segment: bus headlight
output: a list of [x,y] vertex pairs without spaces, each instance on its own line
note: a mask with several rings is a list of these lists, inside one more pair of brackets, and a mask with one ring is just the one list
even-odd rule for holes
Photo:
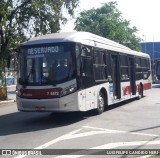
[[62,90],[61,95],[61,97],[75,92],[77,89],[77,88],[76,84],[73,85],[68,87]]
[[16,95],[20,97],[22,94],[21,95],[21,90],[16,87]]

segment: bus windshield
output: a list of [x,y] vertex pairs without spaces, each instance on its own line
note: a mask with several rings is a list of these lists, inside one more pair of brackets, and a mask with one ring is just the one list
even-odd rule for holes
[[48,85],[52,84],[53,85],[60,83],[62,83],[72,79],[73,77],[75,65],[74,67],[73,63],[73,59],[70,51],[64,47],[62,46],[49,46],[45,47],[24,48],[21,49],[19,55],[19,68],[18,81],[20,84],[31,85],[40,85],[38,84]]

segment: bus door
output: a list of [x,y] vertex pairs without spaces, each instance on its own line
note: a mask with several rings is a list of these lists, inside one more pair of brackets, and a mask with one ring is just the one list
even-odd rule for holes
[[121,97],[121,90],[120,75],[120,67],[118,57],[118,55],[114,54],[111,55],[112,71],[113,85],[113,95],[115,99],[120,99]]
[[129,67],[130,81],[130,89],[132,93],[132,95],[135,95],[136,93],[136,87],[135,76],[136,78],[135,73],[135,61],[134,57],[129,57]]

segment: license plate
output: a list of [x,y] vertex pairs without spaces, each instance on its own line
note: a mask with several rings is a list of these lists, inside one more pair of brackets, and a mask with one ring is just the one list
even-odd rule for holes
[[35,110],[38,111],[45,111],[47,109],[44,107],[36,107]]

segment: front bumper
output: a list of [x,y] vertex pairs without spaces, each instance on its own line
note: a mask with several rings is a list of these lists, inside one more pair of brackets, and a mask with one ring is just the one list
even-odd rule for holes
[[21,98],[18,96],[16,96],[17,106],[18,110],[21,111],[49,111],[64,112],[75,111],[79,111],[77,100],[77,93],[74,93],[60,98],[46,99],[29,99]]

